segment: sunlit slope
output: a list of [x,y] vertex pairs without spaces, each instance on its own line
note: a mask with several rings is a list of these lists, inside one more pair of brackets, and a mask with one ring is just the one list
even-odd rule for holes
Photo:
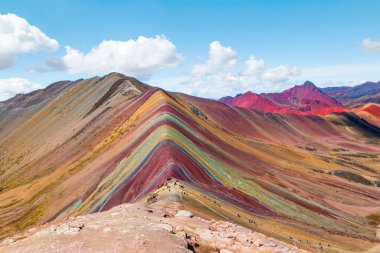
[[379,104],[375,104],[372,103],[368,104],[367,104],[357,109],[354,109],[355,112],[362,118],[369,122],[373,125],[380,127],[380,106]]
[[2,235],[24,228],[32,224],[67,216],[105,210],[124,202],[145,201],[170,178],[178,179],[182,184],[184,197],[178,200],[206,215],[215,215],[233,220],[285,240],[297,239],[305,247],[317,247],[320,243],[331,248],[343,248],[348,250],[369,248],[375,239],[376,229],[365,216],[380,212],[380,188],[373,185],[380,181],[379,174],[380,130],[352,113],[335,114],[323,117],[314,115],[287,115],[267,114],[233,107],[214,101],[168,92],[143,84],[115,73],[102,78],[85,80],[71,87],[55,99],[26,119],[1,142],[1,171],[0,215]]

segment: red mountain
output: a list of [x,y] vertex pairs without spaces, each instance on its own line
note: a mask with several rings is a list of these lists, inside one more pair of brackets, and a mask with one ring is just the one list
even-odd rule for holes
[[228,104],[240,107],[268,112],[277,112],[283,109],[279,106],[268,100],[260,95],[256,94],[252,92],[249,91],[237,97],[227,100],[223,101]]
[[275,103],[283,107],[299,111],[309,111],[316,110],[329,107],[338,107],[342,108],[344,107],[341,103],[320,91],[312,82],[307,81],[302,85],[297,85],[290,89],[284,91],[280,93],[275,93],[261,94],[262,96]]
[[239,107],[257,110],[265,112],[285,113],[306,114],[323,114],[323,115],[335,112],[340,112],[345,111],[344,106],[336,100],[325,94],[312,83],[308,81],[302,85],[298,85],[292,88],[279,93],[263,93],[259,95],[251,92],[247,92],[242,95],[236,97],[228,100],[224,98],[222,102]]

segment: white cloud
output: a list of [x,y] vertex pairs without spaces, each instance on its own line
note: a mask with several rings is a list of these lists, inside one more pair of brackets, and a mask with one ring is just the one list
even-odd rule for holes
[[295,67],[281,66],[277,66],[279,67],[271,68],[269,69],[264,71],[262,75],[262,79],[273,83],[284,82],[288,81],[290,79],[289,78],[300,75],[301,72],[299,68]]
[[218,98],[228,95],[234,95],[240,92],[244,92],[249,90],[262,91],[269,89],[279,89],[282,85],[287,83],[289,79],[300,74],[300,70],[296,67],[280,66],[273,68],[266,68],[264,60],[258,59],[252,55],[246,60],[242,72],[238,68],[238,54],[230,47],[223,46],[219,41],[213,41],[209,47],[209,57],[204,64],[195,65],[192,71],[192,76],[182,82],[178,88],[179,91],[203,97]]
[[265,64],[263,60],[259,60],[254,56],[250,56],[248,60],[245,63],[245,68],[243,72],[241,73],[244,75],[255,75],[259,74],[263,72],[265,68]]
[[225,47],[221,45],[219,41],[215,41],[210,44],[209,49],[209,58],[205,64],[200,64],[193,67],[192,74],[195,75],[207,75],[224,70],[228,70],[236,66],[237,60],[237,53],[230,47]]
[[179,91],[188,94],[209,98],[219,98],[226,95],[235,94],[242,91],[248,90],[252,88],[245,80],[243,77],[232,72],[220,72],[212,75],[200,76],[195,76],[188,78],[178,85]]
[[155,72],[162,69],[175,66],[181,61],[182,57],[176,50],[175,45],[163,36],[149,37],[140,36],[136,40],[120,41],[106,40],[102,42],[86,54],[69,46],[65,46],[66,54],[62,59],[69,72],[74,74],[79,73],[106,73],[114,71],[119,72],[138,77],[144,77],[152,75]]
[[271,84],[282,83],[287,82],[292,77],[299,76],[301,72],[299,68],[295,67],[283,66],[279,66],[272,68],[266,68],[264,60],[257,59],[256,57],[251,55],[245,63],[245,68],[241,74],[245,76],[250,80],[254,77],[262,82],[268,81]]
[[4,69],[10,67],[13,63],[17,54],[29,53],[39,51],[49,51],[56,50],[59,46],[57,41],[50,38],[42,32],[35,26],[29,24],[25,19],[18,16],[14,14],[0,14],[0,69]]
[[362,44],[363,49],[370,52],[373,51],[380,51],[380,40],[378,40],[364,39],[361,44]]
[[40,84],[34,83],[22,78],[9,78],[7,79],[0,79],[0,101],[2,101],[11,97],[19,93],[27,93],[43,87]]
[[44,67],[43,65],[31,65],[27,67],[27,71],[33,73],[44,73],[54,71],[66,71],[67,69],[67,67],[63,61],[63,59],[59,57],[48,57],[50,58],[46,58],[44,62],[45,63]]

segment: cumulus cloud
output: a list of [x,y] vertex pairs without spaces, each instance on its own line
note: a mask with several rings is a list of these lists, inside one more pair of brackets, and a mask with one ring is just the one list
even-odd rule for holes
[[262,79],[273,83],[284,82],[288,81],[290,77],[292,77],[300,75],[300,69],[296,67],[282,66],[277,66],[279,67],[271,68],[269,69],[264,71],[262,75]]
[[62,68],[64,66],[69,72],[74,74],[81,73],[105,73],[115,71],[138,77],[146,77],[151,75],[155,72],[162,69],[175,66],[181,61],[182,57],[176,50],[176,46],[164,36],[148,37],[141,36],[134,40],[122,41],[106,40],[102,42],[87,53],[82,52],[69,46],[65,46],[66,52],[62,59],[62,62],[56,61],[55,64]]
[[25,93],[30,92],[43,87],[39,84],[30,82],[31,81],[21,78],[16,78],[0,79],[0,101],[2,101],[11,97],[19,93]]
[[197,65],[192,69],[192,74],[197,75],[208,75],[216,73],[214,72],[219,72],[223,70],[228,70],[236,66],[237,60],[237,53],[230,47],[223,47],[219,41],[215,41],[210,44],[209,49],[209,58],[206,63]]
[[34,65],[29,66],[27,69],[27,71],[34,73],[42,73],[54,71],[63,71],[67,70],[67,67],[63,61],[62,58],[56,57],[48,57],[50,58],[46,58],[44,62],[45,64],[44,66]]
[[32,65],[30,66],[28,66],[26,70],[29,72],[34,73],[45,73],[50,71],[50,69],[44,66]]
[[209,58],[202,64],[198,64],[193,67],[191,77],[187,80],[183,81],[181,87],[180,91],[191,94],[204,97],[217,98],[228,95],[233,95],[237,93],[250,90],[261,91],[269,89],[278,89],[281,85],[286,83],[293,77],[300,75],[300,71],[297,67],[280,66],[269,68],[265,66],[264,60],[258,59],[252,55],[245,61],[243,70],[238,69],[238,53],[230,47],[224,46],[218,41],[214,41],[209,46]]
[[57,49],[59,45],[57,41],[50,38],[38,29],[37,27],[30,24],[24,19],[14,14],[0,14],[0,69],[5,69],[11,66],[15,59],[16,55],[21,54],[34,52],[39,51],[52,51]]
[[371,52],[372,51],[380,51],[380,40],[373,40],[369,39],[365,39],[361,41],[363,42],[361,43],[364,50],[367,51]]
[[260,60],[258,59],[254,56],[250,56],[248,60],[245,63],[245,68],[242,74],[247,76],[256,75],[257,75],[263,72],[265,68],[265,64],[263,60]]

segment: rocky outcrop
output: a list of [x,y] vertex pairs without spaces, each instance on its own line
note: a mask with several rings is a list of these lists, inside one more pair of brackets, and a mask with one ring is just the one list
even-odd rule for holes
[[118,206],[108,211],[77,217],[72,217],[58,222],[54,222],[30,229],[28,231],[3,240],[0,244],[0,252],[114,252],[201,252],[284,252],[307,252],[293,246],[274,239],[226,221],[207,220],[194,216],[188,210],[179,210],[179,204],[175,202],[161,201],[149,207],[138,204],[126,204]]

